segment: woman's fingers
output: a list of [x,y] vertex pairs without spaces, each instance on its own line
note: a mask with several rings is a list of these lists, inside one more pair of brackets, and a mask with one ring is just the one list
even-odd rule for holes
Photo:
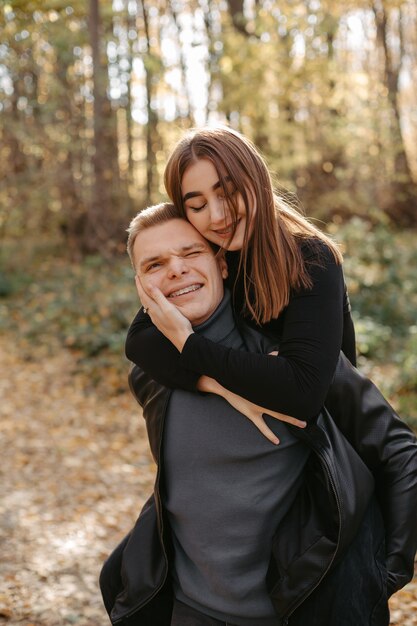
[[149,291],[150,295],[156,304],[163,310],[167,308],[170,310],[175,308],[173,304],[169,302],[160,289],[155,286],[150,286]]
[[154,316],[158,319],[160,316],[173,315],[178,315],[176,307],[167,300],[167,299],[158,288],[148,284],[148,289],[146,292],[140,280],[139,276],[135,276],[135,280],[136,286],[140,301],[145,311]]
[[169,315],[173,316],[173,319],[179,319],[179,317],[183,318],[184,317],[178,310],[176,306],[169,301],[158,287],[152,285],[148,285],[148,293],[145,294],[145,298],[148,303],[156,305],[156,310],[165,316]]
[[179,309],[166,298],[159,288],[152,286],[149,289],[149,293],[160,316],[165,322],[167,328],[172,327],[173,330],[182,328],[186,328],[187,330],[191,330],[191,324],[187,318],[183,315]]
[[269,415],[274,418],[279,420],[293,425],[300,428],[304,428],[307,426],[307,422],[302,420],[297,419],[288,415],[273,411],[266,409],[262,409],[262,413]]
[[257,405],[242,397],[226,389],[211,379],[207,379],[206,384],[206,390],[221,396],[232,406],[238,411],[248,418],[259,429],[262,434],[275,444],[279,443],[278,439],[265,422],[264,415],[269,415],[274,418],[294,425],[298,427],[303,428],[307,425],[306,422],[275,411],[270,411]]
[[149,294],[157,308],[160,313],[160,315],[173,323],[181,323],[181,321],[186,319],[178,309],[175,305],[170,302],[158,287],[154,286],[149,286]]
[[170,340],[180,353],[186,341],[193,332],[191,323],[181,312],[178,307],[171,303],[165,296],[159,288],[147,282],[145,290],[138,276],[136,276],[135,281],[139,297],[144,308],[145,313],[149,315],[152,322],[165,337]]
[[249,418],[265,437],[273,443],[273,444],[277,445],[281,442],[273,432],[267,425],[262,417],[257,416],[255,417]]

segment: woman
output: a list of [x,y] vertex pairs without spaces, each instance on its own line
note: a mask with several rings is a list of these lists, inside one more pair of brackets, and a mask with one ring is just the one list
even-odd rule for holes
[[[355,339],[348,298],[341,265],[341,255],[334,243],[298,213],[274,192],[266,164],[252,143],[238,133],[227,128],[193,130],[179,142],[170,157],[165,171],[165,185],[170,198],[204,237],[225,251],[229,269],[229,285],[232,291],[235,310],[248,322],[274,335],[279,344],[279,354],[274,356],[248,353],[224,347],[194,332],[189,322],[155,289],[146,293],[137,282],[138,292],[145,309],[138,314],[130,328],[126,344],[126,356],[162,385],[192,390],[214,391],[223,396],[223,388],[245,399],[239,409],[248,416],[254,405],[288,415],[313,424],[324,405],[342,350],[355,365]],[[323,626],[334,622],[336,612],[339,624],[349,624],[349,603],[359,595],[346,584],[351,562],[357,569],[365,557],[364,544],[374,532],[374,519],[378,514],[373,507],[366,520],[364,539],[351,548],[352,560],[344,559],[291,615],[289,624],[313,623]],[[368,606],[366,593],[363,607],[355,606],[355,616],[363,612],[363,624],[385,625],[387,621],[387,593],[378,602],[378,610],[369,621],[373,608]],[[336,585],[343,585],[346,594],[334,593]],[[379,554],[379,567],[384,568],[384,555]],[[395,591],[393,582],[388,593]]]
[[[140,311],[129,331],[126,344],[126,356],[163,385],[193,390],[202,374],[215,379],[229,390],[261,406],[304,420],[313,418],[322,407],[342,349],[352,364],[356,364],[354,331],[341,264],[342,257],[335,244],[274,192],[266,164],[252,143],[236,132],[224,127],[196,130],[186,135],[177,145],[169,158],[165,173],[165,183],[169,196],[201,234],[214,244],[225,249],[229,270],[229,285],[233,293],[235,312],[243,314],[245,320],[276,336],[281,345],[277,358],[225,350],[193,334],[190,324],[165,302],[163,309],[137,286],[150,318]],[[169,340],[164,339],[151,324],[151,320]]]

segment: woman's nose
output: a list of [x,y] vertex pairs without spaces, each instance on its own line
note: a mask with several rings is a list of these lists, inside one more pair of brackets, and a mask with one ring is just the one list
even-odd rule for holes
[[227,220],[227,212],[225,204],[223,200],[217,197],[210,201],[209,207],[210,211],[210,220],[212,224],[220,224],[224,225]]

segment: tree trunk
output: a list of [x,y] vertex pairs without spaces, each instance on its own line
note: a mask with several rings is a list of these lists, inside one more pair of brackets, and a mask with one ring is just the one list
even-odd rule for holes
[[158,140],[157,126],[158,120],[157,114],[152,107],[152,101],[154,94],[154,60],[151,47],[150,38],[150,30],[148,10],[145,0],[141,0],[146,47],[144,62],[145,74],[146,103],[147,116],[148,120],[146,128],[146,204],[152,204],[154,190],[157,186],[158,181],[157,164],[155,150]]
[[236,30],[237,31],[246,37],[252,36],[253,34],[248,32],[246,19],[244,15],[244,0],[228,0],[228,6],[230,17],[231,15],[233,25]]
[[68,68],[64,58],[57,56],[56,72],[61,86],[60,109],[65,112],[71,143],[65,153],[65,158],[60,169],[57,184],[59,190],[63,216],[61,229],[65,237],[69,255],[72,260],[79,260],[84,248],[84,231],[86,223],[86,211],[80,190],[74,178],[75,160],[74,156],[80,153],[79,139],[82,129],[82,118],[72,106],[73,99],[70,97],[72,86],[68,80]]
[[216,109],[217,101],[213,93],[215,84],[214,77],[218,69],[220,54],[215,48],[216,37],[214,33],[213,22],[215,13],[212,7],[212,0],[207,0],[207,6],[208,10],[203,9],[203,16],[208,42],[208,53],[206,67],[206,71],[208,75],[207,100],[207,105],[205,111],[205,117],[204,124],[208,123],[210,111],[215,110]]
[[87,252],[99,252],[107,256],[112,245],[111,238],[114,232],[114,224],[111,215],[111,191],[112,176],[108,176],[108,168],[112,169],[111,164],[106,164],[107,158],[114,160],[114,150],[117,145],[117,139],[111,154],[107,152],[106,130],[106,121],[110,122],[111,113],[110,104],[106,97],[107,72],[106,65],[102,62],[100,49],[101,39],[101,29],[99,7],[99,0],[90,0],[89,31],[93,63],[93,95],[94,99],[93,108],[93,176],[92,197],[87,213],[86,227],[84,237],[84,245]]
[[[383,0],[375,0],[373,6],[377,30],[377,41],[383,53],[384,69],[384,83],[387,90],[391,111],[391,129],[394,157],[394,170],[395,174],[384,210],[396,225],[407,227],[417,225],[417,187],[413,180],[404,142],[401,124],[401,117],[399,101],[399,79],[403,57],[403,48],[401,44],[399,60],[395,64],[388,42],[388,17]],[[399,21],[398,25],[400,36],[402,31],[401,16],[399,11]]]
[[[132,48],[132,44],[130,38],[128,38],[129,45],[128,54],[129,69],[130,75],[127,85],[127,100],[125,114],[126,112],[126,133],[127,135],[126,140],[128,156],[128,178],[129,184],[133,184],[134,178],[133,144],[133,139],[132,132],[133,134],[132,111],[132,90],[131,88],[133,75],[132,74],[133,59]],[[128,13],[127,16],[127,31],[134,30],[136,26],[134,17]],[[135,3],[135,7],[137,11],[137,6]]]
[[182,85],[182,89],[186,99],[188,107],[187,108],[187,112],[185,118],[188,122],[188,126],[195,126],[195,121],[192,110],[191,103],[191,94],[187,84],[186,67],[186,59],[183,52],[181,41],[181,29],[178,18],[178,14],[173,5],[173,3],[169,3],[170,9],[176,28],[178,35],[178,42],[180,62],[181,80]]

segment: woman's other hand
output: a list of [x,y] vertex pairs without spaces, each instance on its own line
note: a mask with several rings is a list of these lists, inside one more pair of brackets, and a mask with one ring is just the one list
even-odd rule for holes
[[279,440],[265,422],[263,415],[266,414],[274,418],[301,428],[305,428],[307,424],[305,421],[299,420],[290,416],[263,408],[226,389],[215,380],[204,375],[200,377],[197,386],[198,391],[213,393],[222,397],[232,406],[238,411],[248,418],[260,431],[263,435],[275,445],[279,444]]

